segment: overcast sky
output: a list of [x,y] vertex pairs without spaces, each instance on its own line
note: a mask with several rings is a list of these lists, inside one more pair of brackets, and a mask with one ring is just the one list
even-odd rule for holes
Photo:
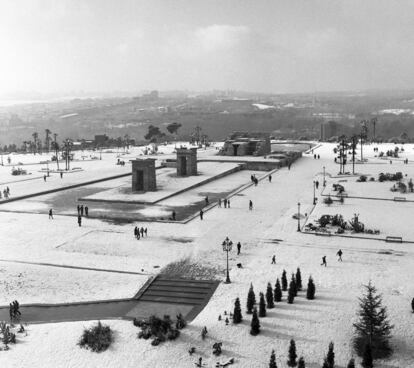
[[108,92],[116,90],[135,91],[150,89],[168,90],[177,89],[203,90],[230,89],[275,93],[370,89],[409,88],[414,87],[414,0],[347,0],[341,1],[285,0],[146,0],[0,0],[0,94],[16,91],[38,91],[42,92],[87,91]]

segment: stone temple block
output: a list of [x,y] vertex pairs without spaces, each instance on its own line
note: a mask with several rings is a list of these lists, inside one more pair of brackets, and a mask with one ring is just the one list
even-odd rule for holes
[[177,149],[177,176],[186,176],[197,175],[197,148],[191,148],[189,149],[185,148]]
[[156,191],[156,184],[155,163],[156,159],[146,158],[148,159],[139,159],[131,160],[132,164],[132,191],[137,192]]

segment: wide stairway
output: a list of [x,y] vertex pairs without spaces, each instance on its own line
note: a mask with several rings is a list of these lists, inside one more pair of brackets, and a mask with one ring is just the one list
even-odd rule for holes
[[145,301],[163,303],[175,303],[193,305],[205,305],[217,287],[218,283],[217,281],[194,280],[171,278],[164,276],[158,276],[141,295],[138,299],[141,301]]

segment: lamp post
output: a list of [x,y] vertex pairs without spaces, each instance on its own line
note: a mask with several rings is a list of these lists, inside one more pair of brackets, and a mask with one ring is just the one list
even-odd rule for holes
[[316,192],[315,194],[316,190],[316,182],[314,179],[313,184],[313,205],[316,205]]
[[227,257],[227,265],[226,280],[225,282],[226,284],[231,283],[229,276],[229,264],[228,254],[232,249],[233,242],[227,237],[226,238],[222,243],[223,249],[224,252],[225,250]]
[[325,172],[325,166],[323,166],[323,187],[326,187]]
[[297,231],[299,232],[301,231],[300,226],[300,202],[298,202],[298,222]]

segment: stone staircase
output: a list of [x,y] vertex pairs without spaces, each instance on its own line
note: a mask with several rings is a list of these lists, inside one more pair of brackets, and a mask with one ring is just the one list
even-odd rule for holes
[[163,303],[174,303],[197,306],[206,304],[217,287],[218,283],[217,281],[193,280],[174,278],[169,278],[166,276],[157,276],[151,283],[142,293],[138,298],[139,301]]

